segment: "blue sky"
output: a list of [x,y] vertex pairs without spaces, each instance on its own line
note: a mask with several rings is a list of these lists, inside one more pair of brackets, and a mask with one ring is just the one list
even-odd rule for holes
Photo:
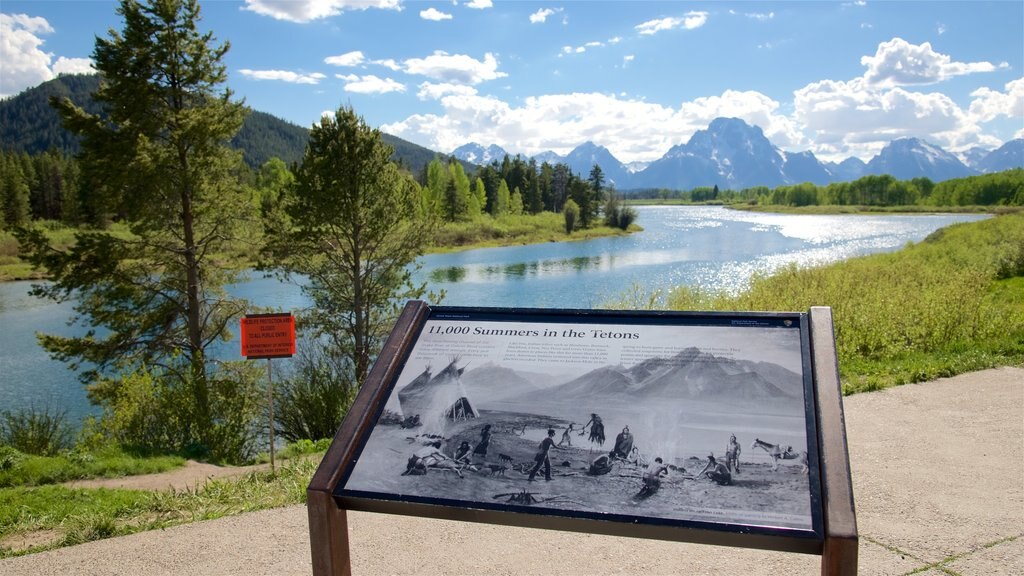
[[[410,1],[394,0],[223,0],[202,2],[202,26],[232,45],[226,59],[230,88],[250,106],[308,128],[323,114],[348,103],[373,126],[438,151],[449,152],[463,143],[498,144],[510,152],[529,154],[550,150],[563,154],[586,140],[605,146],[623,162],[653,161],[719,116],[738,117],[761,127],[772,142],[787,151],[811,150],[822,159],[870,158],[894,137],[916,136],[957,152],[979,145],[990,149],[1024,135],[1024,1],[980,2],[927,1],[767,2],[549,2],[485,0]],[[122,27],[113,2],[102,0],[4,0],[0,9],[0,94],[10,96],[63,72],[87,72],[96,37]]]

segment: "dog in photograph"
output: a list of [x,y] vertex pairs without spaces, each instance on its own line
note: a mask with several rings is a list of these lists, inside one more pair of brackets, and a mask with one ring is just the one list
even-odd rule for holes
[[490,470],[490,475],[501,476],[505,476],[505,471],[508,470],[508,466],[506,466],[499,464],[485,464],[485,468]]

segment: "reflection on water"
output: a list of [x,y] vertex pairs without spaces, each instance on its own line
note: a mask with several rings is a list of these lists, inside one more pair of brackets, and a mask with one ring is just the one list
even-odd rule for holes
[[609,254],[601,256],[584,256],[555,260],[545,260],[526,262],[518,262],[500,265],[469,264],[462,266],[452,266],[435,268],[429,272],[428,277],[431,283],[446,282],[489,282],[500,281],[507,277],[525,278],[568,274],[593,269],[607,268],[612,258]]
[[768,273],[787,265],[813,266],[870,253],[896,250],[910,242],[920,241],[934,230],[953,223],[981,219],[984,215],[923,214],[919,215],[797,215],[736,212],[718,206],[637,207],[644,232],[627,237],[477,250],[424,257],[420,280],[446,292],[446,305],[587,308],[618,299],[636,285],[649,292],[685,285],[736,293],[744,288],[753,274]]

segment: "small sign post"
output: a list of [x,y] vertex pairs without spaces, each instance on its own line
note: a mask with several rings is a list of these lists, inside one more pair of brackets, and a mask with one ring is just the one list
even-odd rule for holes
[[241,318],[241,354],[249,360],[266,358],[268,362],[268,391],[270,459],[272,471],[275,469],[273,389],[271,359],[276,358],[288,358],[295,354],[295,318],[289,313],[271,313],[269,314],[251,314]]

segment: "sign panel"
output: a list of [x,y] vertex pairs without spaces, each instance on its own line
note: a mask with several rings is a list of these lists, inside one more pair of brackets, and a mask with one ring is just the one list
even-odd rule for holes
[[[623,534],[681,527],[808,542],[788,547],[805,551],[819,549],[823,538],[821,489],[807,314],[790,313],[666,313],[476,309],[433,307],[370,414],[332,492],[342,508],[411,513],[449,518],[500,521],[505,512],[540,514],[537,526],[560,523],[580,530],[577,520],[622,522]],[[503,521],[526,524],[518,513]]]
[[247,315],[241,319],[241,355],[248,359],[281,358],[291,357],[295,352],[295,326],[294,317],[288,313],[275,313],[271,314],[253,314]]

